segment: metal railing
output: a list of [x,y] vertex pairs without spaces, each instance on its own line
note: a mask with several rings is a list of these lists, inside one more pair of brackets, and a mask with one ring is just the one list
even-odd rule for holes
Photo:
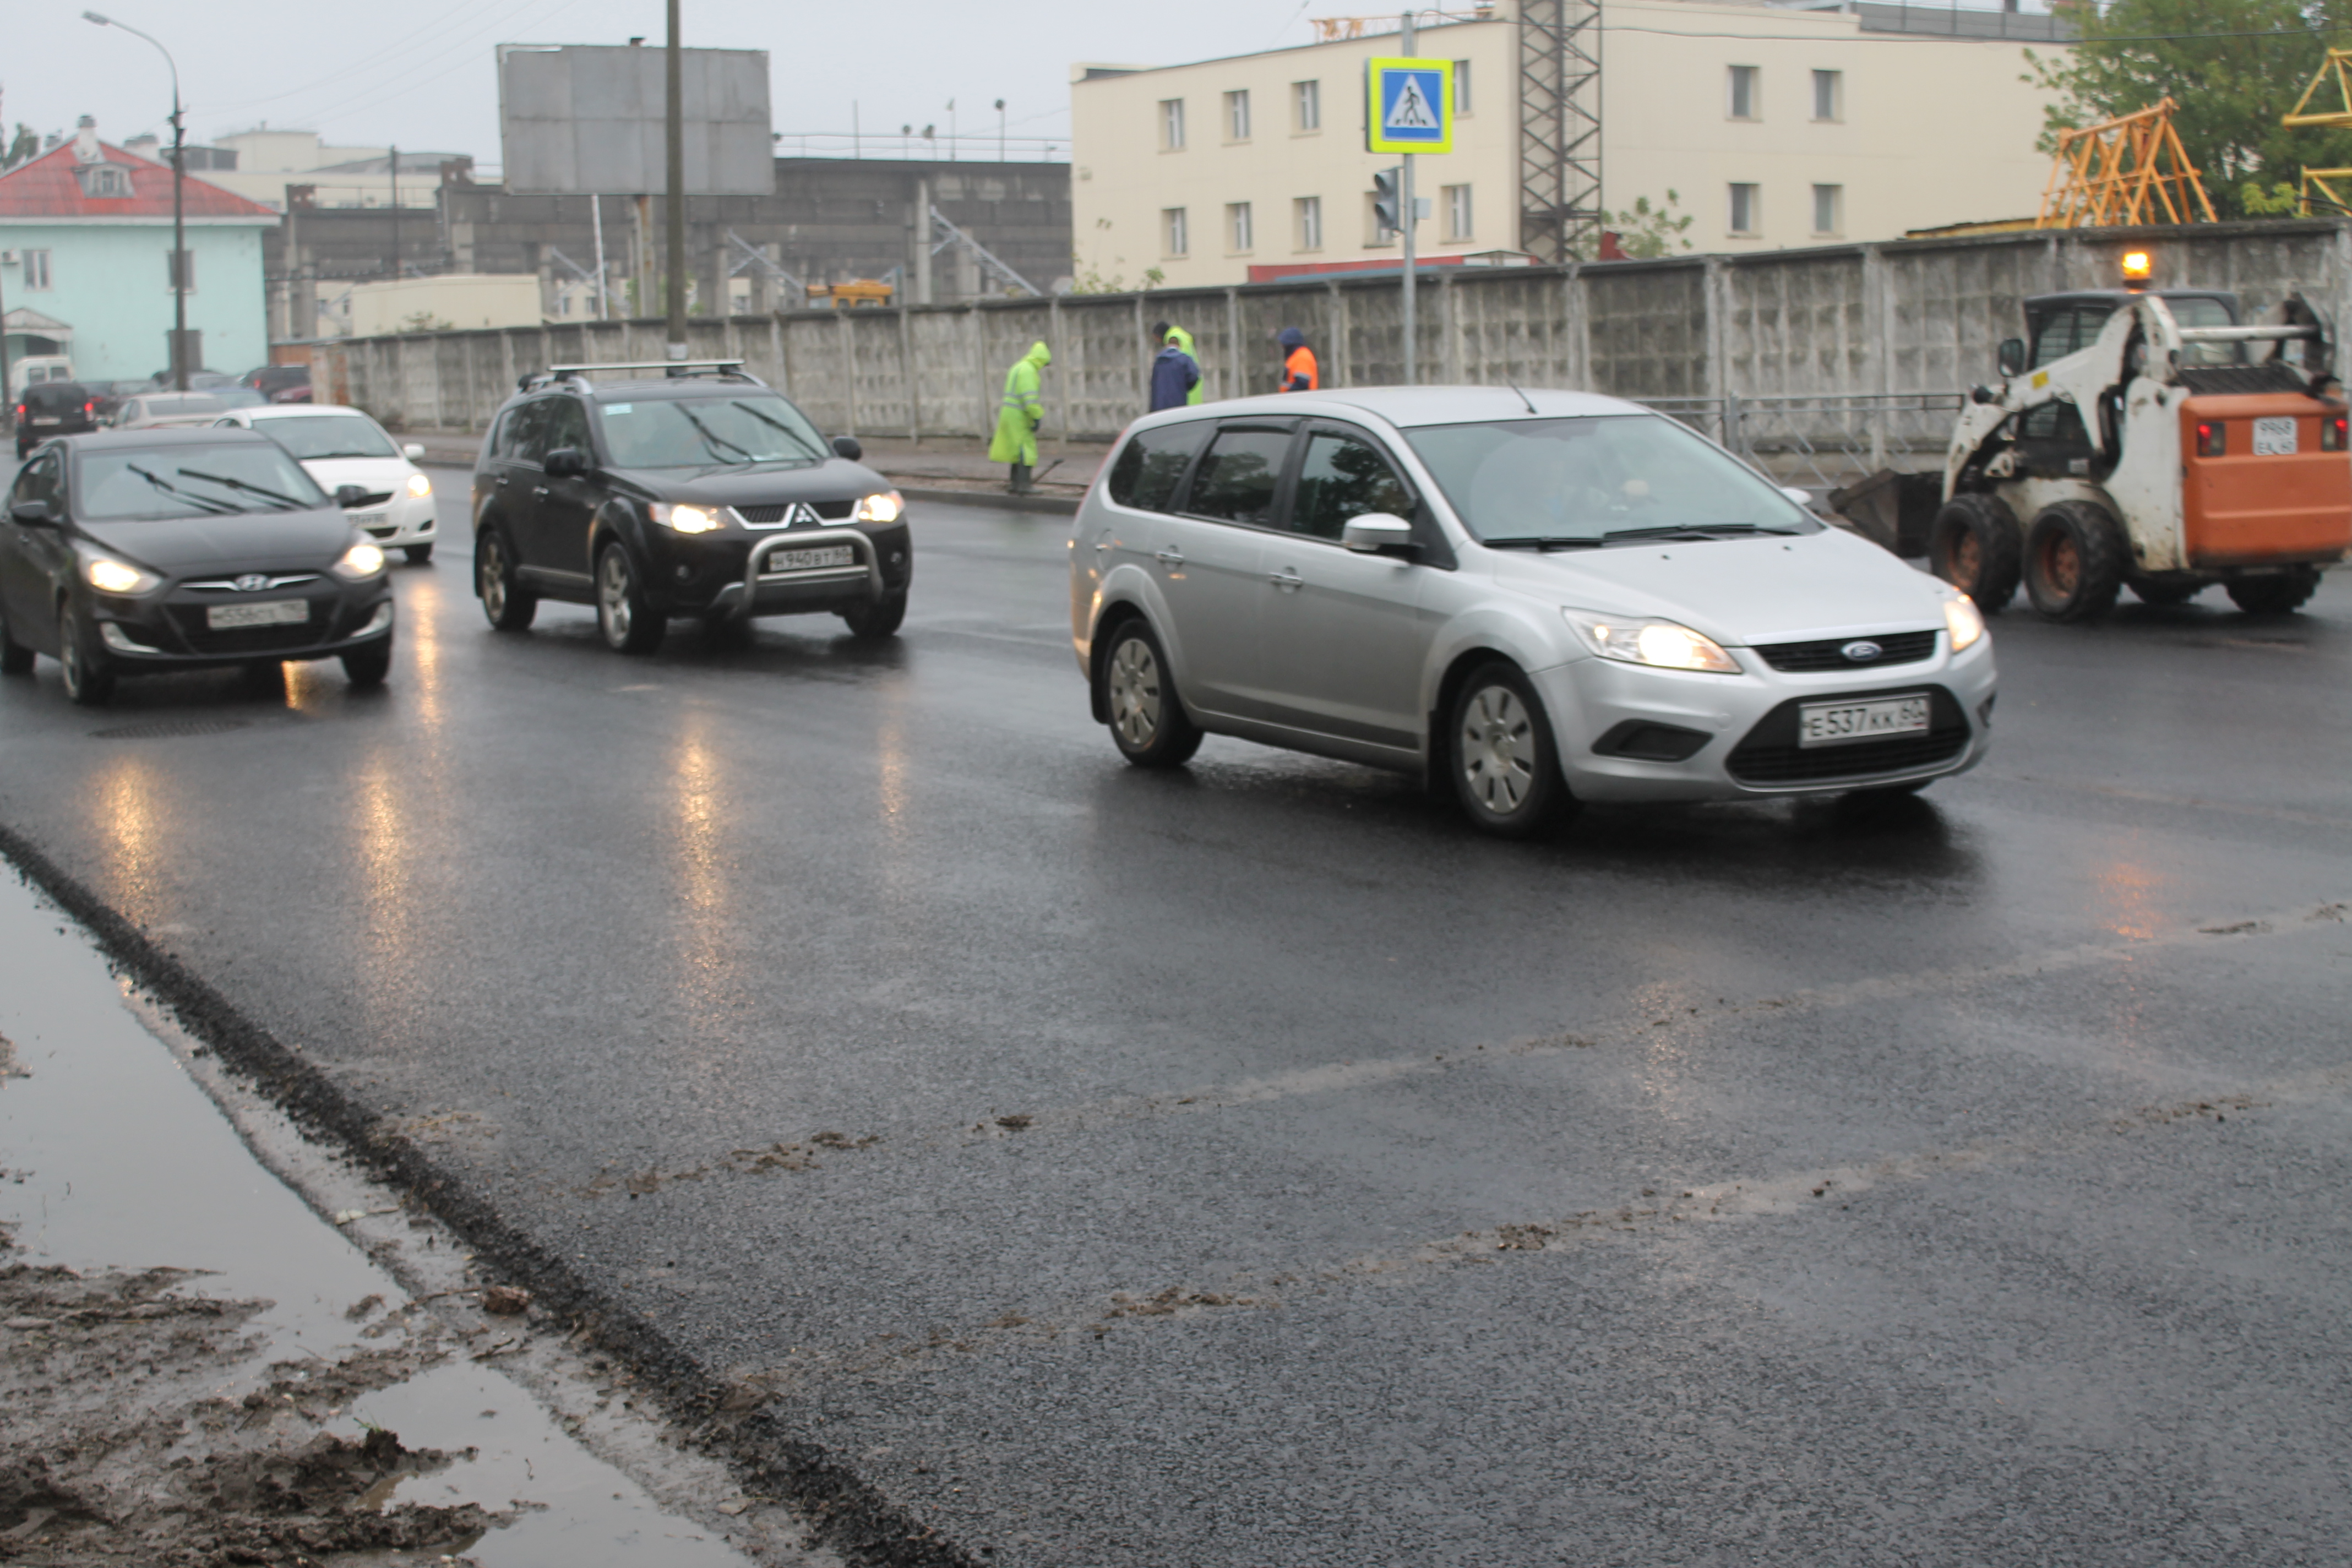
[[893,160],[899,161],[1000,163],[1067,163],[1070,159],[1070,137],[1003,136],[992,131],[950,133],[929,127],[926,131],[834,132],[786,132],[774,133],[774,152],[779,158]]
[[1916,472],[1940,468],[1964,395],[1954,393],[1900,394],[1634,399],[1713,438],[1783,483],[1825,494],[1885,468]]

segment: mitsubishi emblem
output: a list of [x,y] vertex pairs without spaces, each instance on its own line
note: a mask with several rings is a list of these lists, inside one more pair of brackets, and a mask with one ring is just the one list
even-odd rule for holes
[[1839,650],[1848,661],[1857,663],[1872,661],[1880,657],[1884,650],[1878,642],[1864,639],[1848,643]]
[[268,586],[269,580],[266,575],[258,574],[247,574],[235,578],[232,584],[236,591],[249,593],[262,591]]
[[787,526],[815,525],[821,521],[814,507],[805,502],[793,502],[787,513]]

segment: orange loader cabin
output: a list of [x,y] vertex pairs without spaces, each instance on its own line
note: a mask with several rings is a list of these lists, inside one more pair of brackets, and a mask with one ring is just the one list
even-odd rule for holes
[[2181,405],[2184,547],[2190,569],[2334,562],[2352,548],[2352,454],[2347,451],[2347,405],[2296,393],[2189,397]]

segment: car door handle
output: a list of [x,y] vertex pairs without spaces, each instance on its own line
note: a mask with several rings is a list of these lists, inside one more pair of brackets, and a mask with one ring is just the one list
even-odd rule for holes
[[1184,557],[1181,552],[1171,548],[1155,552],[1155,559],[1162,564],[1172,569],[1180,567],[1184,563]]
[[509,481],[506,476],[501,475],[495,478],[494,482],[496,487],[502,488],[506,486]]
[[1268,580],[1278,588],[1286,592],[1292,592],[1303,585],[1304,579],[1293,569],[1286,567],[1282,570],[1269,574]]
[[531,492],[535,499],[544,499],[551,493],[547,486],[534,486]]

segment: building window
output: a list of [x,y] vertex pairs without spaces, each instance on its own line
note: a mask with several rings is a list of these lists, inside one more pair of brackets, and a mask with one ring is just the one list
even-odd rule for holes
[[1163,151],[1181,150],[1185,144],[1184,100],[1161,100],[1160,105],[1161,121]]
[[1181,258],[1189,254],[1189,238],[1186,208],[1180,207],[1162,210],[1163,254],[1172,258]]
[[1445,206],[1448,239],[1459,241],[1471,239],[1474,234],[1473,220],[1472,187],[1465,184],[1444,186],[1443,192]]
[[1311,196],[1295,199],[1294,205],[1296,226],[1296,248],[1301,251],[1319,251],[1322,247],[1322,218],[1319,197]]
[[1235,203],[1226,205],[1226,211],[1230,250],[1234,253],[1247,253],[1253,249],[1253,226],[1252,203]]
[[1304,80],[1293,83],[1294,130],[1299,133],[1320,131],[1319,80]]
[[1842,70],[1817,70],[1812,71],[1813,110],[1812,117],[1815,121],[1838,121],[1843,120]]
[[134,195],[127,169],[110,163],[98,163],[79,167],[77,173],[85,196],[95,199],[127,198]]
[[184,250],[174,252],[167,251],[167,290],[184,289],[185,292],[194,293],[198,289],[193,253]]
[[1833,184],[1816,184],[1812,186],[1813,233],[1818,236],[1835,236],[1843,232],[1843,186]]
[[1734,236],[1752,236],[1759,232],[1760,226],[1759,186],[1754,184],[1731,184],[1729,187],[1729,233]]
[[1471,61],[1467,59],[1457,59],[1453,62],[1451,89],[1453,100],[1452,109],[1454,115],[1465,118],[1471,111]]
[[1753,121],[1760,118],[1759,68],[1752,66],[1733,66],[1728,68],[1728,118],[1738,121]]
[[1364,231],[1366,236],[1365,244],[1368,247],[1381,247],[1397,245],[1400,232],[1384,222],[1378,210],[1376,194],[1368,192],[1363,196],[1365,219]]
[[52,288],[51,272],[51,252],[46,249],[33,250],[21,251],[23,270],[23,287],[27,290],[47,290]]
[[1223,94],[1227,140],[1231,142],[1247,142],[1251,137],[1250,93],[1245,89],[1227,92]]

